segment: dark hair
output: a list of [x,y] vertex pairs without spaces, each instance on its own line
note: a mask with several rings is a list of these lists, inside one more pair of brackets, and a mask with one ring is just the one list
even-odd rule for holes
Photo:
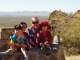
[[21,30],[23,28],[19,25],[15,25],[14,28],[16,30]]
[[47,26],[49,30],[50,29],[51,31],[51,27],[48,21],[43,21],[39,24],[42,25],[40,26],[42,30],[42,27],[43,27]]
[[27,23],[25,22],[20,22],[20,24],[19,24],[22,28],[27,27]]

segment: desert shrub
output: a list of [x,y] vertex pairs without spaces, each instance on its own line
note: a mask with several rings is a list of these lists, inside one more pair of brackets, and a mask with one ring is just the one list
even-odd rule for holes
[[[51,26],[55,27],[57,28],[53,28],[53,32],[55,33],[59,31],[60,31],[60,36],[62,37],[63,41],[62,42],[62,46],[65,47],[65,51],[69,54],[80,54],[80,10],[74,13],[75,14],[70,14],[60,11],[54,11],[50,14],[49,19],[49,20],[51,24]],[[56,30],[56,31],[55,32],[55,30]],[[54,37],[54,34],[53,35]]]

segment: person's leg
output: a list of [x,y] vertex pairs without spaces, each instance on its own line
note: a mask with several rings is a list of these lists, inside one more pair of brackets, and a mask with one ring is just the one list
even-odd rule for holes
[[21,52],[22,52],[26,60],[28,60],[28,56],[24,48],[21,48]]
[[40,48],[36,48],[35,52],[36,54],[36,60],[40,60],[41,53],[40,52]]
[[13,50],[10,48],[5,51],[3,52],[0,52],[0,54],[6,54],[10,52],[11,51]]

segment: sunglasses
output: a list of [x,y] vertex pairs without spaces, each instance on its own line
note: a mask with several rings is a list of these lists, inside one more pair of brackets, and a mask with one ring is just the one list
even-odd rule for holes
[[38,24],[38,22],[32,22],[32,24]]

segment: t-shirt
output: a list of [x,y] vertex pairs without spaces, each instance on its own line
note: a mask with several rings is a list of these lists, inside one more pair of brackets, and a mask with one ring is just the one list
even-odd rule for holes
[[52,43],[52,36],[50,32],[51,31],[42,31],[38,34],[40,35],[39,38],[42,43],[46,43],[44,42],[48,41],[48,43]]
[[19,36],[20,37],[17,37],[16,41],[18,42],[16,43],[23,44],[27,44],[28,42],[25,36]]
[[30,40],[30,44],[35,47],[39,44],[35,41],[38,41],[37,35],[39,31],[39,29],[34,29],[36,28],[32,27],[28,29]]

